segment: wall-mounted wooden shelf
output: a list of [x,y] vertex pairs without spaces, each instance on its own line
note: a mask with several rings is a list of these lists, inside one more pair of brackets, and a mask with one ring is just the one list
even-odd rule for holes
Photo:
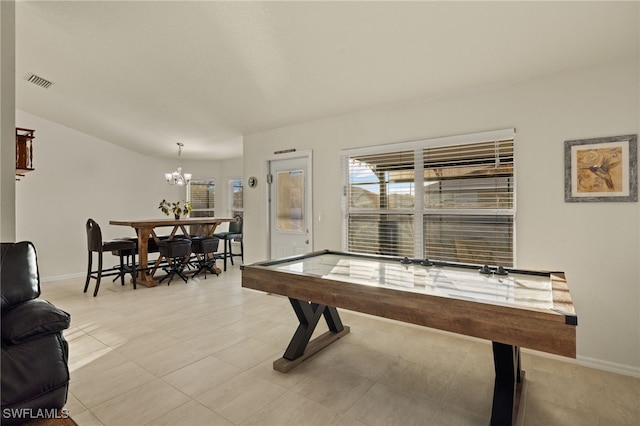
[[34,134],[35,130],[22,128],[16,128],[16,176],[24,176],[25,174],[34,170],[33,165],[33,147],[32,142],[35,137]]

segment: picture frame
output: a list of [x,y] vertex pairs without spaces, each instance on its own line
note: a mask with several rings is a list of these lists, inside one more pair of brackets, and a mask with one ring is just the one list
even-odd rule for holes
[[637,134],[577,140],[568,140],[564,142],[565,178],[565,202],[638,202],[638,191]]

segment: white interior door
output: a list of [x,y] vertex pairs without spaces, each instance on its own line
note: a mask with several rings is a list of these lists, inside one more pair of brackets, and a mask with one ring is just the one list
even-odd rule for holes
[[270,217],[269,221],[270,233],[270,257],[274,259],[312,251],[312,228],[311,165],[311,152],[307,153],[296,153],[297,156],[270,160],[269,167],[270,181],[268,198]]

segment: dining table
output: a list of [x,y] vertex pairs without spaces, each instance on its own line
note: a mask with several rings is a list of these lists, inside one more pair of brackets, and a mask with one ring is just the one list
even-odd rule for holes
[[[154,277],[159,259],[156,263],[156,267],[151,269],[147,268],[149,261],[149,239],[152,238],[156,243],[160,242],[160,238],[156,232],[156,228],[162,228],[171,227],[172,229],[167,239],[171,240],[180,232],[185,236],[196,235],[213,236],[218,225],[225,222],[233,222],[237,219],[226,217],[191,217],[187,218],[170,218],[148,219],[120,220],[113,220],[109,221],[109,225],[126,226],[134,228],[138,239],[138,249],[139,263],[140,267],[137,276],[137,283],[145,285],[147,287],[155,287],[159,281]],[[216,272],[220,273],[219,268],[216,267]],[[188,232],[187,226],[190,227]]]

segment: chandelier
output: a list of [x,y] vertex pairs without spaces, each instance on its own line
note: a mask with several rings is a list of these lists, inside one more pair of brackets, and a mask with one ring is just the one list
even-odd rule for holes
[[182,168],[180,162],[181,151],[184,144],[179,142],[178,143],[178,158],[179,162],[176,171],[169,173],[165,173],[165,178],[170,185],[176,185],[181,186],[185,185],[189,183],[192,175],[188,173],[182,173]]

